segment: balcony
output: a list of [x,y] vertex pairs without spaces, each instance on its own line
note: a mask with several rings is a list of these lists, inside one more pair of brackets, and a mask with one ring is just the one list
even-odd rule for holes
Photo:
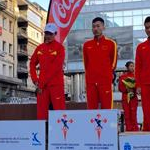
[[28,73],[27,66],[26,64],[18,64],[17,69],[18,72],[21,73]]
[[25,10],[27,11],[28,10],[28,6],[29,4],[27,0],[17,0],[19,10],[22,10],[20,11]]
[[18,22],[28,22],[27,16],[27,12],[26,12],[22,10],[20,10],[19,13]]
[[18,55],[21,56],[27,56],[28,58],[27,49],[27,45],[25,44],[20,44],[22,45],[18,45]]
[[0,75],[1,83],[4,83],[6,86],[7,84],[11,85],[9,84],[14,85],[20,85],[22,83],[21,80],[20,80],[17,78],[13,77],[9,77],[2,75]]
[[24,29],[28,27],[28,22],[26,21],[21,20],[23,21],[21,22],[18,21],[17,25],[18,23],[18,28],[24,28]]
[[22,28],[18,28],[18,38],[21,39],[27,39],[28,38],[26,29]]
[[29,78],[28,77],[28,72],[27,65],[25,64],[21,64],[19,63],[17,67],[18,78],[21,79]]
[[0,10],[5,10],[7,7],[7,1],[5,0],[0,0]]

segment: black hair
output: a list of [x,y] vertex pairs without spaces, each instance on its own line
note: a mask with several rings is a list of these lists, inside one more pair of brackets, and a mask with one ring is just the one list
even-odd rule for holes
[[146,18],[144,22],[144,24],[150,22],[150,16],[146,17]]
[[134,64],[134,62],[132,61],[128,61],[128,63],[127,61],[125,65],[126,67],[127,68],[131,65],[129,64]]
[[92,22],[93,23],[97,22],[98,21],[99,21],[104,24],[105,24],[104,21],[105,20],[100,17],[97,17],[93,19]]

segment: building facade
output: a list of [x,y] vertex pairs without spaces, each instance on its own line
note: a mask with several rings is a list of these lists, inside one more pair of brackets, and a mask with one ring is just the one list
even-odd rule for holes
[[[24,0],[18,0],[19,15],[18,20],[18,67],[17,72],[18,78],[22,80],[23,85],[21,87],[22,89],[22,93],[20,92],[21,96],[23,94],[26,97],[31,95],[29,94],[34,94],[35,89],[30,77],[29,70],[29,64],[31,56],[34,51],[39,44],[43,42],[43,30],[46,19],[46,16],[47,12],[37,4],[29,2],[30,1]],[[25,92],[26,90],[26,94]]]
[[[137,44],[145,40],[146,36],[144,31],[144,27],[143,23],[145,19],[150,13],[150,0],[87,0],[83,8],[74,24],[70,33],[68,37],[68,57],[65,72],[67,76],[68,80],[70,80],[67,87],[67,91],[70,93],[73,100],[83,101],[83,97],[85,97],[85,83],[81,80],[85,80],[84,78],[84,70],[82,58],[82,47],[84,42],[88,39],[93,37],[92,30],[91,32],[92,26],[92,19],[96,17],[102,17],[105,21],[106,29],[105,34],[109,37],[113,38],[117,42],[118,46],[118,54],[117,73],[116,71],[117,77],[115,83],[114,91],[117,91],[118,76],[124,69],[125,62],[129,60],[134,60],[135,56],[135,51]],[[74,44],[70,43],[73,41]],[[80,33],[80,36],[77,35]]]
[[42,7],[35,3],[31,3],[30,1],[26,0],[11,0],[5,1],[1,0],[0,3],[0,100],[4,101],[11,97],[35,97],[35,89],[30,77],[29,70],[29,62],[32,54],[37,46],[38,45],[43,42],[43,29],[45,25],[46,21],[47,13]]
[[7,97],[15,95],[15,92],[19,84],[21,84],[21,82],[17,77],[17,71],[16,73],[17,67],[17,38],[16,40],[17,34],[16,30],[17,28],[17,23],[16,25],[17,19],[15,14],[16,8],[16,0],[13,1],[11,0],[6,1],[0,1],[0,99],[7,98]]

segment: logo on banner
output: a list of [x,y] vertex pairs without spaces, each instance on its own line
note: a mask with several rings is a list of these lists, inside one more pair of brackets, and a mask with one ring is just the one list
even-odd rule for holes
[[103,124],[107,123],[107,119],[106,118],[102,118],[100,114],[96,114],[98,115],[96,117],[91,119],[90,121],[92,121],[90,122],[95,124],[95,130],[97,134],[98,138],[98,140],[100,140],[101,134],[102,129],[104,128]]
[[83,6],[86,0],[53,0],[52,2],[51,0],[50,11],[48,17],[48,22],[54,22],[58,27],[58,31],[56,37],[56,38],[59,42],[63,43],[63,42],[67,35],[78,14],[81,9]]
[[67,3],[66,0],[62,0],[62,3],[60,3],[56,1],[52,4],[52,12],[54,20],[58,27],[65,28],[69,26],[73,17],[74,12],[80,5],[81,0],[77,0],[75,3],[75,0],[69,0]]
[[69,124],[74,122],[73,119],[67,119],[67,115],[65,114],[63,114],[61,119],[59,119],[58,118],[57,123],[61,123],[63,125],[62,130],[63,136],[66,141],[68,130],[69,132]]
[[38,138],[38,133],[32,133],[32,145],[37,146],[38,146],[42,145],[39,139]]
[[124,148],[124,150],[131,150],[131,145],[129,143],[125,143]]

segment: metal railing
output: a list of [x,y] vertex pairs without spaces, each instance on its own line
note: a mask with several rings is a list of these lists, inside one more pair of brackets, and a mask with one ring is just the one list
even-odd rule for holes
[[27,13],[23,11],[20,10],[19,13],[19,18],[23,18],[22,19],[27,21],[28,20],[27,17]]
[[18,46],[18,53],[25,55],[28,55],[27,50],[27,45],[22,44]]
[[18,64],[17,66],[17,70],[18,72],[22,72],[27,73],[28,72],[27,67],[27,65],[25,64]]
[[0,1],[0,10],[5,10],[7,7],[7,1],[1,0]]
[[27,31],[21,28],[18,29],[18,34],[23,36],[27,37]]

